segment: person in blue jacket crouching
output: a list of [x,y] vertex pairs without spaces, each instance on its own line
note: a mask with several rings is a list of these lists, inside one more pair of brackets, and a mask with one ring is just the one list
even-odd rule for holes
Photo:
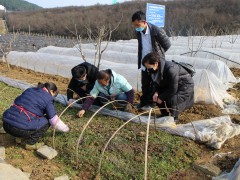
[[129,83],[122,75],[118,74],[112,70],[110,69],[106,69],[108,70],[100,70],[97,76],[97,79],[93,88],[90,92],[90,97],[89,97],[84,101],[82,109],[78,112],[77,116],[82,118],[85,113],[90,107],[94,102],[97,97],[99,97],[101,102],[104,104],[108,101],[118,100],[124,102],[119,102],[119,104],[121,104],[125,107],[125,111],[130,112],[132,111],[132,107],[131,104],[133,104],[134,98],[134,91],[132,87]]
[[45,144],[43,143],[38,143],[39,138],[43,136],[50,126],[51,125],[59,131],[65,132],[69,131],[68,126],[63,123],[58,117],[55,110],[54,105],[54,98],[58,93],[57,86],[53,83],[49,82],[44,84],[38,83],[38,87],[29,88],[26,90],[19,96],[15,99],[13,105],[3,113],[3,127],[6,132],[12,135],[17,138],[21,138],[25,139],[25,148],[29,150],[35,150],[39,148]]

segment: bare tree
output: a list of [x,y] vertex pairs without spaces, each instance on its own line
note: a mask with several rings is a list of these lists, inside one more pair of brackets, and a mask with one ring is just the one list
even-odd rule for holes
[[83,52],[82,47],[82,40],[81,35],[78,33],[77,26],[75,23],[75,32],[71,30],[67,27],[66,27],[69,31],[70,32],[76,37],[76,41],[77,45],[75,47],[77,48],[81,55],[82,59],[86,62],[87,61]]
[[[121,18],[115,27],[111,28],[113,27],[109,24],[108,28],[104,25],[96,27],[95,32],[92,28],[85,26],[86,30],[87,30],[88,40],[93,43],[95,49],[94,58],[94,65],[97,66],[98,70],[100,68],[102,55],[107,48],[111,40],[112,34],[119,26],[121,23],[123,18],[123,14],[121,17]],[[76,23],[75,25],[75,32],[72,31],[67,28],[70,32],[76,36],[77,40],[77,45],[75,46],[79,51],[83,60],[86,62],[87,61],[82,48],[82,39],[80,34],[78,33]],[[105,45],[103,45],[104,40],[105,41],[107,41]]]
[[[199,33],[198,29],[193,30],[193,28],[190,28],[188,31],[188,47],[191,53],[191,56],[195,56],[197,52],[201,50],[204,42],[207,39],[206,36],[202,36],[199,41],[200,42],[196,43],[196,40],[194,35],[193,34],[197,34]],[[194,46],[194,44],[197,44],[197,46]],[[192,53],[195,52],[194,54]],[[194,33],[193,32],[194,30]]]
[[225,29],[226,34],[228,34],[228,42],[232,44],[234,44],[238,38],[239,34],[239,30],[237,31],[231,31],[227,26]]

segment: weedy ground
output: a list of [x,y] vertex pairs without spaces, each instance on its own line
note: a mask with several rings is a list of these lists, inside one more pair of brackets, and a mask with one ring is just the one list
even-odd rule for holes
[[[71,130],[67,133],[56,133],[55,140],[56,149],[59,154],[56,158],[50,161],[41,159],[35,152],[24,150],[23,145],[16,145],[14,138],[7,134],[1,136],[1,144],[6,147],[6,161],[11,164],[16,166],[24,170],[28,170],[32,172],[31,179],[52,178],[63,174],[67,174],[74,179],[93,179],[97,174],[97,169],[101,152],[108,139],[115,130],[123,124],[122,120],[106,116],[98,115],[89,126],[80,145],[78,164],[76,162],[76,143],[80,133],[84,125],[91,116],[92,112],[87,112],[85,118],[76,118],[77,109],[67,109],[67,112],[62,116],[62,120],[70,126]],[[101,172],[102,179],[142,179],[144,170],[144,161],[146,126],[133,123],[130,123],[123,129],[116,136],[112,141],[106,151],[103,162]],[[206,150],[205,146],[197,144],[190,140],[151,129],[149,136],[148,171],[150,179],[164,179],[169,178],[176,172],[184,172],[191,169],[191,163],[202,155],[202,152]],[[22,91],[8,86],[0,82],[0,116],[11,105],[13,101]],[[53,135],[53,130],[50,128],[42,140],[48,145],[52,147]],[[66,107],[56,103],[56,107],[58,114]]]

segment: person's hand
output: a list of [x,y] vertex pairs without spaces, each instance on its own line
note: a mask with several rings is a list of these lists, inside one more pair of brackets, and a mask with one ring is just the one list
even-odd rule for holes
[[[68,106],[73,103],[75,100],[73,99],[69,99],[69,101],[67,103]],[[73,105],[69,106],[71,107]]]
[[157,101],[158,104],[162,104],[163,101],[162,100],[158,98]]
[[132,105],[129,103],[128,103],[125,108],[125,111],[131,113],[132,113]]
[[157,102],[158,100],[158,93],[156,91],[153,96],[153,102]]
[[110,94],[110,100],[113,101],[115,100],[117,95],[116,94],[112,94],[111,96]]
[[79,118],[83,117],[84,113],[85,115],[85,110],[80,110],[77,114],[77,115]]

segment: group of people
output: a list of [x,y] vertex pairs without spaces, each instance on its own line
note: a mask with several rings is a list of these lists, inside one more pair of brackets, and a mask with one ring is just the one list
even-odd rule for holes
[[[192,77],[186,69],[177,63],[165,60],[165,52],[170,48],[171,44],[169,39],[164,30],[150,23],[146,22],[146,15],[141,11],[137,11],[132,16],[132,23],[135,28],[138,41],[138,69],[141,69],[142,96],[136,108],[144,110],[158,106],[161,112],[161,116],[173,116],[176,122],[178,119],[179,113],[184,110],[193,106],[194,100],[194,85]],[[65,132],[69,131],[68,126],[61,121],[56,114],[53,103],[54,99],[58,92],[55,83],[47,83],[43,84],[39,83],[37,87],[27,89],[20,96],[16,98],[13,105],[3,113],[3,127],[7,133],[19,138],[24,138],[26,143],[25,146],[26,149],[36,149],[43,145],[38,141],[52,124],[59,131]],[[72,78],[68,86],[67,95],[68,105],[70,105],[75,101],[73,97],[74,92],[81,98],[82,108],[77,115],[81,118],[92,104],[101,105],[113,100],[117,100],[120,105],[125,107],[125,111],[131,112],[134,99],[134,92],[133,88],[125,78],[111,69],[108,69],[99,71],[97,67],[87,62],[85,62],[76,66],[71,70]]]

